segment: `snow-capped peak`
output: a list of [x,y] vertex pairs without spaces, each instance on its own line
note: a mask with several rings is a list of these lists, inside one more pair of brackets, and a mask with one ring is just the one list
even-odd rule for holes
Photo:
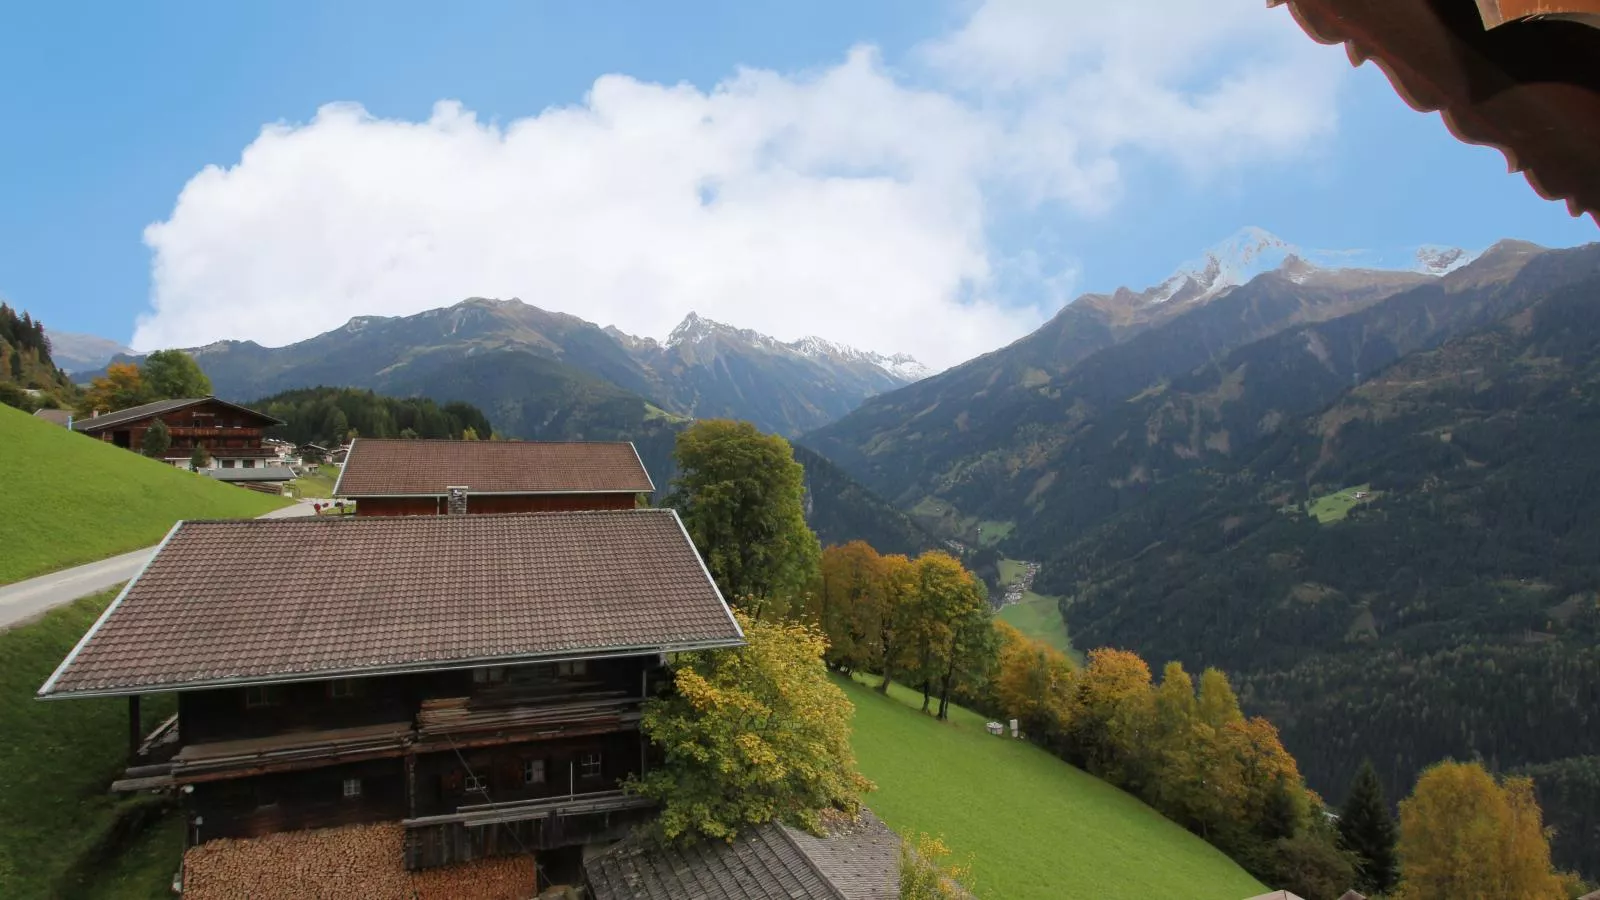
[[1203,302],[1268,272],[1280,272],[1297,283],[1303,283],[1319,271],[1349,269],[1410,271],[1432,276],[1442,276],[1472,262],[1481,254],[1454,247],[1426,245],[1401,252],[1389,253],[1366,250],[1332,251],[1302,249],[1256,226],[1244,228],[1209,250],[1199,259],[1180,266],[1174,274],[1144,295],[1148,303],[1176,301],[1186,303]]
[[1175,298],[1188,302],[1205,300],[1230,288],[1246,283],[1261,274],[1281,268],[1290,258],[1301,256],[1296,248],[1274,235],[1257,227],[1249,226],[1208,250],[1200,259],[1183,265],[1169,278],[1151,291],[1151,302],[1166,302]]
[[906,353],[887,355],[861,350],[816,336],[807,336],[795,341],[786,343],[756,331],[727,325],[690,312],[668,336],[663,346],[673,348],[686,344],[692,346],[717,337],[732,339],[773,353],[797,355],[808,359],[834,362],[863,363],[877,367],[898,381],[907,383],[929,376],[933,371]]

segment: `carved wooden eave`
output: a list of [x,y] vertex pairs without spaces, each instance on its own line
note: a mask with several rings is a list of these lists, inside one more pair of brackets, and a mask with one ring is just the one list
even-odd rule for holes
[[1600,224],[1600,27],[1600,0],[1266,0],[1269,6],[1287,5],[1297,22],[1312,38],[1327,44],[1343,44],[1354,66],[1370,59],[1384,72],[1399,95],[1419,112],[1438,111],[1450,132],[1464,142],[1495,147],[1505,155],[1510,170],[1522,172],[1536,192],[1547,199],[1564,201],[1574,217],[1588,214]]

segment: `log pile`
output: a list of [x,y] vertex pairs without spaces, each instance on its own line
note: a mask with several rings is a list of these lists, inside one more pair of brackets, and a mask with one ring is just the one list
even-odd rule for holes
[[277,833],[249,840],[218,839],[190,849],[184,859],[184,896],[190,900],[442,900],[527,900],[535,895],[534,861],[531,856],[502,857],[411,873],[402,866],[404,828],[396,823]]

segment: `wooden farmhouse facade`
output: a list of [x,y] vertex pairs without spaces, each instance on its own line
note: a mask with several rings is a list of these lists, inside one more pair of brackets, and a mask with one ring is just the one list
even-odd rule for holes
[[213,397],[158,401],[114,412],[74,419],[72,430],[141,454],[144,450],[144,436],[157,420],[163,421],[169,431],[170,445],[162,457],[171,464],[188,466],[196,447],[203,447],[217,468],[262,468],[276,463],[277,451],[262,444],[265,428],[284,423],[271,416]]
[[357,516],[437,515],[455,511],[477,514],[608,509],[622,510],[635,508],[655,488],[633,445],[627,442],[531,442],[357,439],[353,442],[332,494],[337,498],[356,501]]
[[[541,866],[577,867],[583,846],[615,840],[652,813],[647,802],[620,789],[621,781],[652,766],[652,751],[639,726],[641,704],[661,685],[667,653],[742,645],[742,633],[673,510],[631,509],[490,515],[378,516],[180,523],[39,691],[41,698],[128,697],[134,758],[117,790],[174,790],[187,810],[189,843],[345,824],[397,822],[405,827],[404,866],[412,871],[494,856],[533,853]],[[175,691],[178,713],[152,735],[139,735],[139,696]]]

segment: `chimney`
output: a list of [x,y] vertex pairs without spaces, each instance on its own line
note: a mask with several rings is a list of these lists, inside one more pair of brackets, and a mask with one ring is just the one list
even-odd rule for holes
[[468,491],[468,486],[447,486],[447,515],[458,515],[467,513]]
[[92,411],[91,418],[97,418],[100,412],[97,408]]

